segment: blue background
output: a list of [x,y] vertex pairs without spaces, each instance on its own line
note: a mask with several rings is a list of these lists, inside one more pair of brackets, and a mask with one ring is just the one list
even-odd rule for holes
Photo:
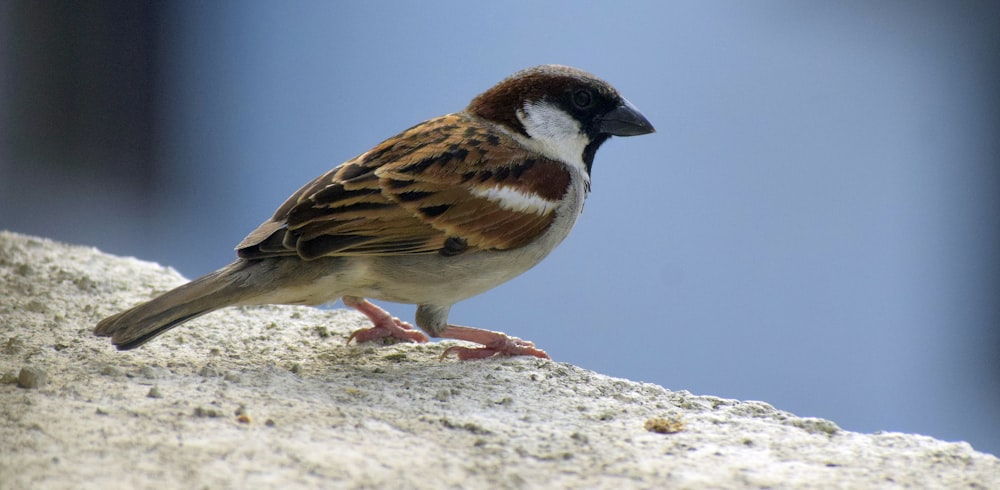
[[[45,148],[5,151],[0,166],[0,228],[41,235],[170,265],[192,278],[232,261],[234,245],[302,184],[414,123],[463,108],[472,97],[516,70],[546,62],[578,66],[611,82],[653,121],[657,134],[611,140],[596,155],[591,196],[574,232],[546,261],[520,278],[453,308],[451,321],[502,331],[534,341],[554,358],[607,374],[730,398],[763,400],[799,415],[830,418],[848,430],[917,432],[948,440],[968,440],[978,449],[1000,454],[1000,136],[998,7],[970,2],[528,2],[259,2],[168,2],[158,24],[153,161],[120,161],[123,166],[151,164],[151,185],[138,186],[118,173],[52,166]],[[412,319],[412,306],[384,305],[403,318]],[[9,110],[0,131],[19,124]],[[97,70],[130,70],[127,64]]]

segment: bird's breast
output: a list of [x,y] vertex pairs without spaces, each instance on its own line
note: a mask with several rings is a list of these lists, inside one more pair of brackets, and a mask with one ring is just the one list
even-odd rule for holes
[[581,179],[572,179],[570,186],[555,212],[556,216],[549,228],[529,244],[512,250],[475,250],[452,256],[439,255],[421,255],[374,257],[365,258],[364,289],[347,293],[381,300],[414,304],[451,304],[486,291],[514,278],[535,266],[567,237],[582,210],[586,191]]

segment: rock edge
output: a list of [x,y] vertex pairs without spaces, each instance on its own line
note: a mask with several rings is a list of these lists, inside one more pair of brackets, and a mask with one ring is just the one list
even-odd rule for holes
[[853,488],[927,487],[1000,488],[1000,460],[962,443],[944,442],[925,436],[890,433],[862,434],[842,430],[829,420],[796,417],[762,402],[729,400],[608,377],[564,363],[522,358],[464,362],[437,359],[449,342],[381,347],[344,345],[348,333],[364,325],[364,318],[351,312],[298,307],[230,308],[198,319],[135,351],[119,352],[90,332],[97,320],[185,281],[174,270],[154,264],[9,232],[0,232],[0,413],[0,488],[77,488],[248,487],[442,488],[447,487],[532,488],[734,488],[834,486]]

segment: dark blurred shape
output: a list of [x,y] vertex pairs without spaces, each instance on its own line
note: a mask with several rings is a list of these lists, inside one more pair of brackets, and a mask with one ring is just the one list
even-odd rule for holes
[[4,84],[6,140],[3,157],[15,182],[29,173],[28,182],[54,172],[110,178],[108,185],[124,184],[146,188],[151,187],[155,147],[155,120],[158,46],[162,7],[158,2],[111,1],[90,2],[64,1],[15,1],[4,6],[6,20],[0,25],[7,75]]

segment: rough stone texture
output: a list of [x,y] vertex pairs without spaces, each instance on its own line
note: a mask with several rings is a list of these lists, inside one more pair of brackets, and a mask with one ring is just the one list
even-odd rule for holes
[[[12,233],[0,234],[0,488],[224,488],[247,487],[445,488],[712,488],[799,487],[885,488],[897,487],[1000,488],[1000,460],[962,443],[947,443],[923,436],[892,433],[864,434],[842,431],[831,421],[798,417],[761,402],[746,402],[669,391],[658,386],[608,377],[562,363],[523,358],[462,362],[437,358],[448,344],[369,346],[344,345],[348,334],[366,322],[356,313],[299,307],[230,308],[195,320],[136,351],[118,352],[90,332],[97,320],[184,281],[175,271],[157,265]],[[19,387],[21,369],[47,374],[48,382],[31,389]]]

